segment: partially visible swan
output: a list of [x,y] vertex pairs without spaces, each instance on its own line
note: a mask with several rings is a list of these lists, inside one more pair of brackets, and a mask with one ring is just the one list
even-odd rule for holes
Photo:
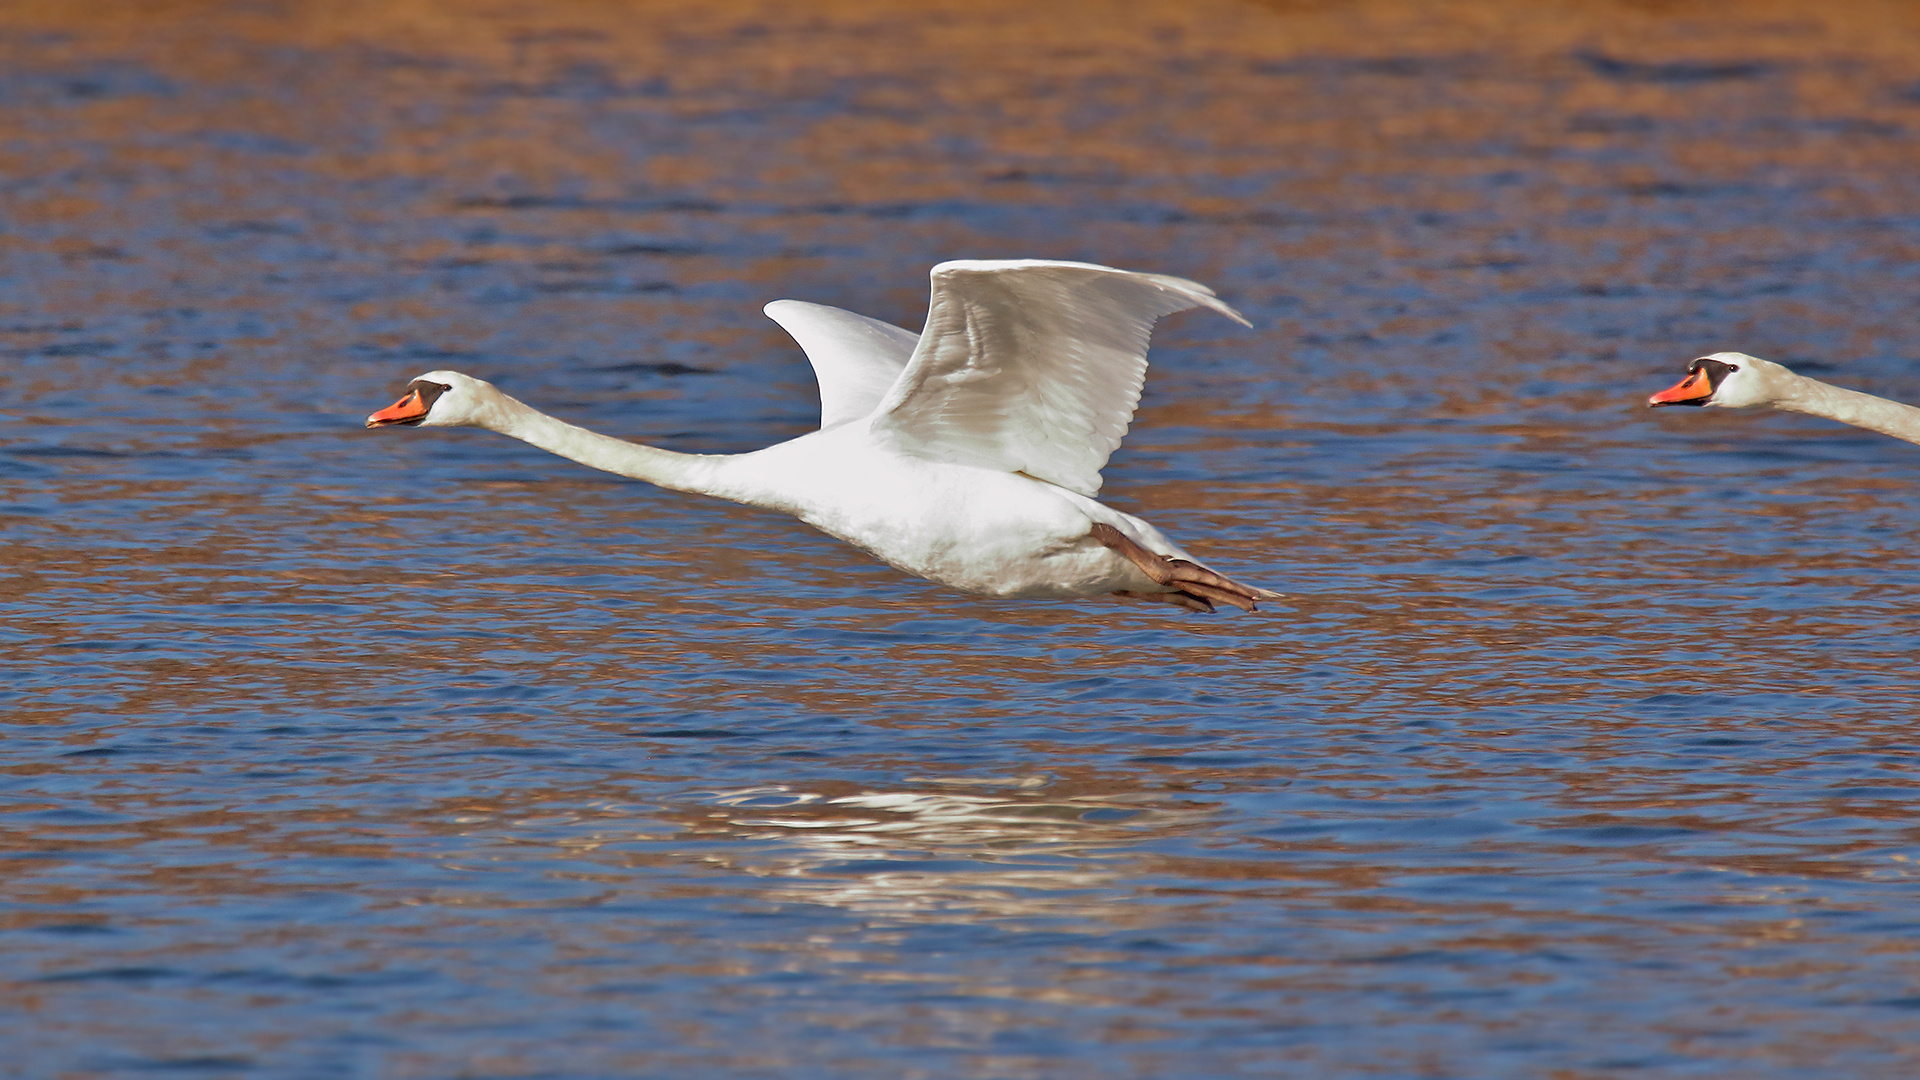
[[1649,396],[1649,406],[1702,406],[1745,407],[1764,406],[1828,418],[1915,443],[1920,443],[1920,408],[1836,386],[1796,374],[1785,366],[1737,352],[1720,352],[1696,359],[1689,365],[1687,377],[1673,387]]
[[927,325],[922,335],[841,309],[791,300],[774,301],[764,311],[797,340],[815,369],[821,400],[821,430],[758,451],[733,455],[679,454],[597,434],[551,417],[466,374],[433,370],[414,379],[399,402],[368,417],[367,426],[476,426],[505,434],[589,466],[675,489],[783,511],[906,572],[965,591],[997,597],[1070,598],[1112,594],[1209,611],[1219,602],[1247,610],[1280,594],[1240,584],[1202,566],[1150,524],[1095,501],[1102,467],[1123,438],[1142,390],[1150,330],[1158,317],[1203,306],[1250,325],[1204,286],[1183,279],[1065,261],[949,261],[934,267]]

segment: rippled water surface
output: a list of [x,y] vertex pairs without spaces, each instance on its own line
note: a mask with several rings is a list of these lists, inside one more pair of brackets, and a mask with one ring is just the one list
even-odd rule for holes
[[[1920,18],[1909,4],[1311,3],[294,3],[63,5],[0,6],[0,902],[0,1075],[347,1077],[1912,1077],[1920,1067],[1920,693],[1915,684],[1919,448],[1812,418],[1640,407],[1700,352],[1737,347],[1849,386],[1920,402]],[[758,307],[794,296],[918,326],[929,265],[946,257],[1076,257],[1192,277],[1217,287],[1256,327],[1191,313],[1162,325],[1143,405],[1104,490],[1234,576],[1290,594],[1255,617],[1119,603],[984,602],[909,579],[787,519],[599,474],[485,432],[361,429],[414,373],[452,366],[587,427],[684,450],[743,451],[809,430],[817,404],[802,356]]]

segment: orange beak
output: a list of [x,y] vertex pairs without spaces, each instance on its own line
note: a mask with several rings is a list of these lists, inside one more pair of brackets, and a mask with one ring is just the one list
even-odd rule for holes
[[366,428],[373,428],[420,421],[428,414],[429,406],[423,401],[420,389],[414,388],[393,405],[372,414],[366,419]]
[[1685,404],[1705,404],[1704,399],[1710,397],[1714,391],[1712,380],[1704,369],[1695,369],[1677,385],[1649,396],[1648,403],[1651,407]]

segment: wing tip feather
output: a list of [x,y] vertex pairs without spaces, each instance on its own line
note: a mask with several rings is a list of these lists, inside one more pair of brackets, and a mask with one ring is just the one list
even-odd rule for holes
[[1071,260],[1030,259],[960,259],[943,261],[932,267],[929,277],[936,281],[943,276],[958,273],[991,273],[1017,269],[1046,267],[1092,271],[1123,276],[1146,282],[1191,302],[1191,306],[1205,307],[1224,315],[1245,327],[1252,328],[1253,324],[1237,310],[1220,299],[1210,287],[1195,281],[1173,275],[1127,270],[1107,265]]
[[1195,306],[1205,307],[1224,315],[1246,327],[1252,328],[1252,323],[1234,308],[1219,298],[1213,289],[1201,283],[1172,275],[1152,274],[1138,274],[1161,288],[1193,301]]

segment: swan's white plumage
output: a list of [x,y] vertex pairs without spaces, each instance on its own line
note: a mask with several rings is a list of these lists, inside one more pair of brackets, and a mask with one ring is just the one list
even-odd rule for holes
[[765,309],[805,350],[821,385],[822,429],[761,450],[732,456],[676,453],[605,436],[560,421],[460,372],[435,371],[416,377],[402,401],[369,417],[367,425],[480,426],[588,465],[667,487],[784,511],[909,573],[974,593],[1005,597],[1082,597],[1109,593],[1158,599],[1205,611],[1218,601],[1252,610],[1256,600],[1279,595],[1243,586],[1202,567],[1149,523],[1094,501],[1101,468],[1124,434],[1139,397],[1150,328],[1159,316],[1200,305],[1246,321],[1196,282],[1078,263],[1026,260],[948,262],[935,267],[927,330],[920,335],[840,309],[783,299]]
[[873,418],[874,430],[905,452],[933,459],[1025,474],[1091,497],[1101,486],[1100,470],[1124,437],[1142,390],[1150,329],[1159,317],[1200,305],[1246,323],[1203,285],[1176,277],[1128,272],[1086,263],[1021,259],[1017,261],[950,261],[934,267],[928,320],[911,360]]
[[799,343],[815,372],[821,400],[822,429],[869,416],[898,379],[919,341],[919,335],[888,323],[836,307],[783,298],[767,304],[763,311]]

